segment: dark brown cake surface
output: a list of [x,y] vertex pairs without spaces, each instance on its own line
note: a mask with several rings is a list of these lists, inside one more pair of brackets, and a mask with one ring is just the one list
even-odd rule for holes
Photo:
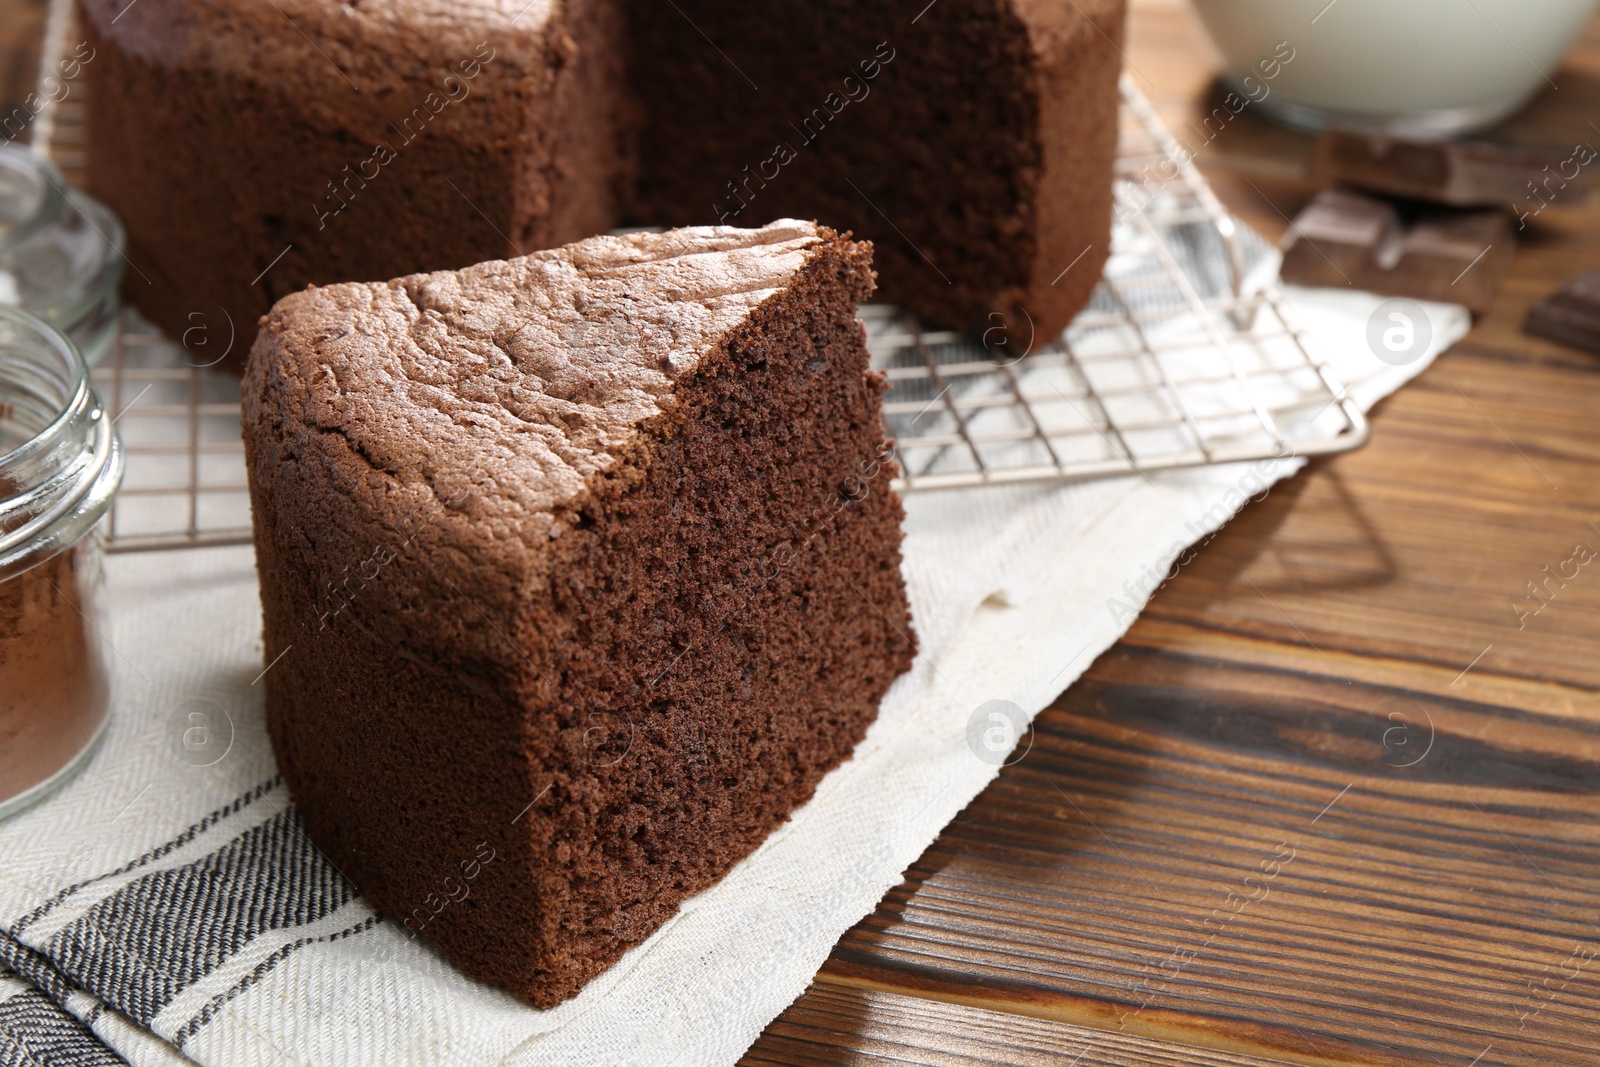
[[636,92],[645,111],[639,138],[638,220],[746,225],[789,214],[815,216],[873,239],[883,296],[941,323],[983,334],[1014,352],[1055,337],[1087,299],[1109,250],[1112,174],[1116,145],[1124,0],[956,0],[865,3],[860,0],[679,0],[674,5],[635,0],[628,36]]
[[619,11],[611,0],[520,0],[502,5],[488,0],[378,0],[362,4],[312,0],[138,0],[80,0],[84,28],[96,56],[84,69],[94,103],[88,110],[87,183],[125,222],[128,244],[127,296],[199,360],[213,360],[227,338],[237,341],[227,365],[241,369],[258,320],[278,298],[309,285],[451,268],[560,244],[612,228],[631,175]]
[[521,259],[389,282],[321,287],[281,300],[258,337],[244,383],[245,427],[268,656],[284,655],[266,676],[269,732],[310,833],[378,909],[430,940],[466,971],[544,1007],[566,999],[759,844],[859,742],[891,680],[908,667],[914,650],[899,563],[900,518],[880,423],[881,378],[870,372],[855,304],[871,291],[870,248],[808,223],[785,221],[757,230],[709,228],[591,240]]

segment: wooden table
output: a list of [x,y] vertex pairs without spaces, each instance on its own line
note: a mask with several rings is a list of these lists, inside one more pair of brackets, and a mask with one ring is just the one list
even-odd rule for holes
[[[1551,589],[1539,614],[1519,620],[1516,606],[1582,543],[1600,552],[1600,360],[1519,333],[1528,303],[1600,260],[1600,211],[1557,204],[1539,216],[1494,307],[1464,342],[1377,410],[1368,448],[1317,464],[1248,507],[1152,603],[1126,638],[1036,721],[1032,747],[952,824],[873,913],[841,940],[810,991],[773,1023],[746,1057],[747,1064],[911,1064],[1255,1065],[1270,1064],[1600,1065],[1600,884],[1600,734],[1600,559]],[[1316,187],[1306,178],[1307,139],[1263,124],[1247,111],[1197,156],[1230,209],[1273,238]],[[1137,79],[1179,133],[1209,93],[1209,66],[1180,0],[1136,0],[1127,57]],[[1531,117],[1562,139],[1600,141],[1600,22]],[[25,56],[43,23],[39,0],[5,0],[0,92],[19,99],[33,77]]]
[[[1600,896],[1600,559],[1582,568],[1520,626],[1516,605],[1581,543],[1600,553],[1600,359],[1522,335],[1528,304],[1600,260],[1600,211],[1555,205],[1530,225],[1496,304],[1466,340],[1376,410],[1370,446],[1311,467],[1241,513],[1152,603],[1127,636],[1036,721],[1032,749],[958,817],[872,914],[841,940],[810,991],[771,1025],[746,1058],[747,1064],[1295,1064],[1498,1065],[1600,1064]],[[1227,206],[1274,239],[1316,188],[1307,178],[1309,139],[1271,127],[1246,111],[1196,157]],[[1135,78],[1180,136],[1209,94],[1210,65],[1182,0],[1135,0],[1126,58]],[[1600,22],[1596,22],[1532,117],[1560,143],[1600,140]]]

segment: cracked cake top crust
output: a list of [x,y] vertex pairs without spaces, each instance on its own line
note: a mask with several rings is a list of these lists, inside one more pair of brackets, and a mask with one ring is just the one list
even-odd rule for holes
[[263,321],[244,382],[246,425],[269,427],[280,467],[300,467],[341,517],[322,529],[304,531],[307,561],[336,582],[340,561],[368,559],[376,544],[429,563],[407,569],[408,580],[373,583],[365,594],[376,615],[404,613],[431,597],[451,597],[465,590],[492,616],[507,620],[547,580],[554,544],[574,522],[597,481],[638,479],[645,432],[668,432],[677,416],[674,383],[698,371],[732,329],[797,275],[833,232],[808,221],[782,220],[757,230],[709,227],[591,239],[516,259],[377,283],[347,283],[309,289],[281,299]]

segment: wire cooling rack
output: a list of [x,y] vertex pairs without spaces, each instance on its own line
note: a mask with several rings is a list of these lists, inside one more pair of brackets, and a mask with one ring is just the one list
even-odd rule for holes
[[[1059,339],[1018,351],[1016,340],[928,330],[909,312],[880,304],[861,307],[875,366],[886,371],[885,421],[902,468],[900,491],[968,489],[1000,484],[1072,481],[1218,463],[1337,452],[1359,446],[1368,436],[1365,419],[1294,320],[1276,285],[1276,256],[1261,238],[1229,216],[1136,87],[1124,78],[1112,254],[1090,303]],[[203,322],[177,345],[125,308],[118,339],[95,377],[127,446],[127,476],[109,520],[108,550],[129,551],[247,543],[250,539],[237,378],[204,367],[227,344],[249,344],[249,338],[207,337]],[[81,166],[82,93],[48,112],[34,139],[70,176]]]

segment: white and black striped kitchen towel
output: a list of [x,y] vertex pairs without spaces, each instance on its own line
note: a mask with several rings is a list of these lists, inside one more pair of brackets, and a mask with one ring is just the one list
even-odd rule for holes
[[[909,499],[905,570],[922,647],[916,666],[892,688],[870,733],[849,762],[824,779],[814,799],[749,858],[573,1000],[542,1013],[460,975],[419,940],[373,912],[305,836],[265,739],[258,680],[264,662],[252,552],[237,548],[110,557],[106,638],[112,649],[115,718],[87,770],[47,801],[0,824],[0,1065],[326,1065],[643,1064],[730,1065],[808,983],[838,937],[872,908],[951,818],[997,774],[965,741],[974,708],[1000,698],[1033,715],[1126,630],[1132,615],[1149,591],[1141,576],[1166,569],[1177,549],[1207,535],[1250,495],[1299,467],[1293,459],[1067,486],[920,494]],[[1365,407],[1427,365],[1389,366],[1371,355],[1364,333],[1378,299],[1355,293],[1299,294],[1301,318]],[[1429,305],[1436,352],[1466,331],[1463,309]],[[201,721],[215,746],[197,761],[172,739]]]

